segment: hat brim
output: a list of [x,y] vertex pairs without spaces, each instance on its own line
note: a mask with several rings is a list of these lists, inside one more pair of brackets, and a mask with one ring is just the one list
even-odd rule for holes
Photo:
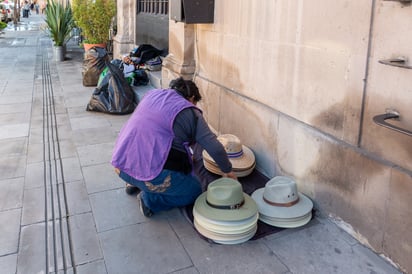
[[288,207],[273,206],[265,202],[263,199],[264,188],[256,189],[252,194],[252,198],[256,203],[258,207],[259,213],[272,218],[283,219],[288,219],[299,218],[306,215],[313,210],[313,202],[307,197],[301,193],[298,193],[299,199],[298,203],[292,206]]
[[[242,145],[242,149],[243,153],[242,156],[238,157],[229,158],[229,160],[232,164],[233,169],[238,169],[245,170],[250,168],[255,162],[255,157],[253,152],[251,149],[244,145]],[[211,156],[206,152],[208,151],[203,150],[202,155],[204,159],[210,162],[215,163],[215,162]]]
[[200,225],[195,221],[194,224],[195,227],[198,232],[207,238],[212,240],[217,243],[222,244],[239,244],[247,241],[253,237],[256,234],[257,230],[257,222],[250,230],[240,234],[235,235],[231,235],[219,233],[212,232],[205,228]]
[[[207,170],[213,173],[218,175],[222,175],[224,174],[217,165],[213,162],[209,162],[208,160],[204,159],[204,165]],[[238,178],[239,177],[243,177],[247,176],[252,173],[255,167],[255,163],[247,169],[244,170],[238,169],[233,168],[232,170]]]
[[200,215],[208,219],[218,221],[238,221],[248,219],[254,215],[258,212],[258,208],[254,200],[248,195],[244,193],[244,198],[245,202],[240,208],[236,209],[220,209],[214,208],[208,205],[206,201],[206,196],[207,192],[203,192],[196,200],[193,209],[195,211]]
[[312,212],[309,212],[309,213],[299,218],[286,219],[282,219],[270,217],[266,216],[262,214],[259,215],[259,220],[269,225],[284,228],[294,228],[302,226],[306,224],[311,220],[312,216]]
[[194,220],[200,225],[206,229],[213,232],[225,234],[238,234],[243,233],[250,230],[257,222],[260,214],[257,213],[252,217],[245,220],[227,222],[229,221],[215,221],[208,219],[204,217],[199,214],[194,210],[193,212]]

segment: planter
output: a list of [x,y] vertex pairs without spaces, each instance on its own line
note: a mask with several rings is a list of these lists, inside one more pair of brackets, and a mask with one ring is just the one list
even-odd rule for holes
[[55,61],[59,62],[64,61],[65,53],[65,46],[54,46],[54,55]]
[[102,43],[94,44],[83,43],[84,50],[87,52],[87,51],[93,47],[107,48],[106,47],[106,43]]

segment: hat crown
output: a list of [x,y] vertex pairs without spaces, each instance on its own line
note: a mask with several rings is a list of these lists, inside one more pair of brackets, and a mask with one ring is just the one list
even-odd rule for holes
[[213,205],[218,206],[230,206],[240,204],[244,200],[244,196],[241,184],[237,181],[233,179],[229,178],[221,178],[214,181],[208,185],[206,197],[207,202]]
[[[240,140],[237,136],[230,134],[223,134],[219,136],[218,139],[221,143],[225,149],[228,155],[233,154],[237,154],[242,152],[242,144]],[[240,155],[238,157],[242,155],[240,153]]]
[[273,203],[282,204],[293,203],[299,199],[297,187],[296,183],[292,179],[288,177],[282,176],[276,176],[266,183],[263,194],[263,198],[268,201]]

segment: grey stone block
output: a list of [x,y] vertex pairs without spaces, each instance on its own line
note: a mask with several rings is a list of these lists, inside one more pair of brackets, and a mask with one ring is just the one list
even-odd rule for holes
[[14,210],[2,211],[0,213],[0,256],[18,252],[18,243],[19,239],[20,229],[21,209],[12,209]]

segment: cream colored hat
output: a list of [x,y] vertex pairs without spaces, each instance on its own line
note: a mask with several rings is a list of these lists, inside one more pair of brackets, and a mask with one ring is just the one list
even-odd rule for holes
[[[253,151],[249,148],[241,143],[240,139],[236,136],[232,134],[224,134],[217,137],[225,149],[228,156],[229,160],[232,164],[233,170],[238,177],[243,177],[249,175],[253,170],[255,166],[255,157]],[[205,150],[202,152],[205,168],[211,172],[220,175],[224,174],[219,168],[216,163],[210,155]]]
[[194,226],[199,233],[217,243],[224,244],[236,244],[244,242],[248,240],[254,236],[257,230],[257,223],[259,216],[257,205],[251,197],[243,192],[241,184],[237,181],[229,178],[220,178],[209,184],[206,192],[199,196],[196,200],[193,208]]
[[260,220],[270,225],[281,227],[296,227],[304,225],[309,222],[312,216],[312,212],[313,204],[311,200],[303,194],[298,192],[296,183],[291,178],[283,176],[276,176],[267,182],[264,188],[257,189],[253,192],[252,197],[258,205]]
[[208,186],[207,191],[203,193],[196,199],[193,210],[199,215],[211,220],[224,221],[237,221],[247,219],[255,215],[258,211],[256,203],[250,196],[243,192],[241,184],[237,181],[230,178],[221,178],[211,182]]

